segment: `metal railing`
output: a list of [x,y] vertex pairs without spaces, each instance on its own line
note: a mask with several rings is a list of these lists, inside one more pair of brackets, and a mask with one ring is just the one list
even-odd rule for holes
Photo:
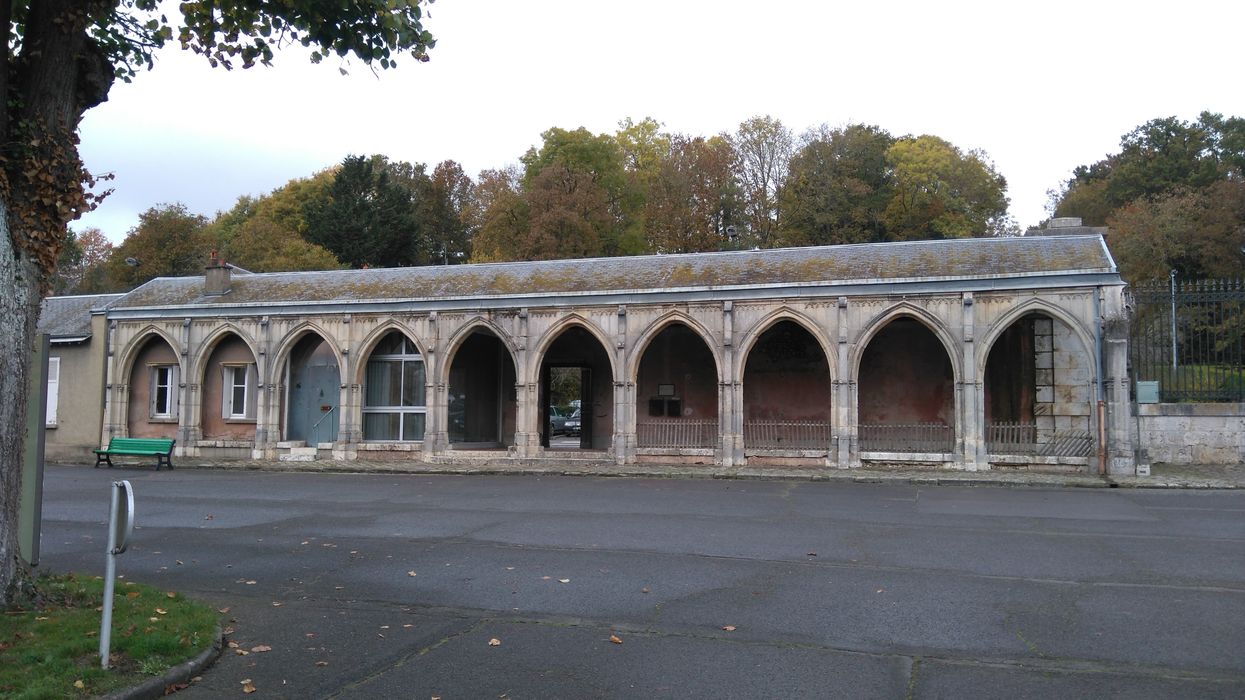
[[1245,402],[1245,281],[1224,279],[1183,281],[1174,275],[1167,280],[1140,284],[1131,290],[1133,309],[1130,319],[1130,356],[1133,378],[1142,381],[1158,381],[1161,402]]
[[860,425],[858,429],[858,444],[861,452],[899,452],[950,453],[954,451],[955,432],[953,427],[939,423],[916,423],[914,424],[882,424]]
[[322,423],[336,412],[338,406],[334,405],[319,418],[309,432],[309,446],[315,446],[323,442],[330,442],[336,440],[336,434],[332,435],[332,439],[327,441],[319,440],[320,427]]
[[831,427],[829,421],[793,420],[753,420],[744,422],[744,444],[746,448],[769,449],[816,449],[829,450],[831,442]]
[[649,419],[637,422],[637,446],[641,448],[712,448],[716,446],[719,429],[718,419],[696,419],[670,418],[668,419]]
[[1094,455],[1094,440],[1090,431],[1039,431],[1035,423],[1027,422],[1008,422],[1004,421],[986,425],[986,440],[987,450],[990,454],[1061,457],[1088,457]]

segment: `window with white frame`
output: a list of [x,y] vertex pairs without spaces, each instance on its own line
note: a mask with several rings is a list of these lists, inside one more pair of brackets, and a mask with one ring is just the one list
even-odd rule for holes
[[257,381],[256,365],[252,363],[246,364],[230,364],[222,365],[222,403],[221,412],[222,418],[234,420],[254,420],[256,411]]
[[45,421],[46,426],[54,428],[57,424],[58,401],[59,391],[59,372],[60,358],[56,357],[48,358],[47,391]]
[[383,338],[369,358],[366,368],[363,415],[363,439],[375,441],[418,441],[424,438],[426,414],[425,383],[425,370],[422,358],[413,343],[400,332],[394,331]]
[[178,367],[174,365],[153,365],[150,369],[150,383],[149,414],[152,419],[176,419],[177,412]]

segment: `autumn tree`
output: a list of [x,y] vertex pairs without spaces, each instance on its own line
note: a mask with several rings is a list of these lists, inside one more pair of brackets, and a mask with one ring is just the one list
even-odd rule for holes
[[1124,277],[1132,282],[1164,278],[1172,268],[1186,277],[1238,275],[1242,264],[1242,234],[1245,230],[1245,211],[1240,206],[1240,184],[1245,176],[1245,119],[1204,112],[1193,123],[1170,117],[1150,120],[1121,137],[1120,152],[1108,155],[1095,163],[1079,166],[1051,199],[1054,216],[1077,216],[1088,225],[1109,225],[1108,239]]
[[781,224],[778,236],[780,244],[787,246],[822,245],[883,241],[888,239],[884,214],[895,194],[895,184],[886,154],[896,139],[880,127],[861,124],[832,129],[824,125],[806,133],[791,161],[778,200]]
[[739,188],[733,167],[734,151],[728,136],[722,135],[709,138],[676,135],[670,138],[669,150],[648,184],[645,202],[646,234],[652,251],[668,253],[681,253],[718,250],[729,244],[726,227],[738,224],[741,217]]
[[464,217],[474,232],[470,257],[471,262],[497,262],[524,259],[521,253],[521,247],[529,229],[530,217],[529,208],[522,191],[522,173],[516,166],[507,168],[484,170],[480,174],[474,190],[474,195],[464,213]]
[[5,31],[0,78],[0,135],[4,156],[0,164],[0,346],[0,354],[13,361],[0,378],[0,606],[7,607],[31,580],[17,552],[17,530],[31,344],[42,296],[48,292],[68,224],[94,205],[93,178],[85,171],[78,153],[77,128],[85,112],[105,100],[115,79],[128,80],[152,65],[154,52],[175,37],[182,47],[200,54],[213,66],[244,67],[269,63],[278,47],[295,42],[311,48],[311,60],[352,54],[366,64],[390,68],[402,53],[424,61],[434,40],[423,27],[421,0],[360,0],[348,3],[248,0],[225,3],[187,1],[170,20],[156,0],[34,0],[28,3],[4,3],[0,30]]
[[219,213],[207,228],[207,234],[224,260],[252,272],[265,272],[333,269],[342,265],[332,253],[320,246],[306,241],[304,237],[307,227],[304,212],[309,203],[325,199],[332,184],[334,171],[326,170],[307,178],[296,178],[267,195],[258,197],[242,196],[231,210]]
[[737,173],[742,188],[744,213],[750,243],[762,247],[771,247],[775,244],[779,227],[778,192],[787,172],[794,145],[793,133],[778,119],[766,115],[753,117],[741,123],[733,140],[736,149]]
[[892,173],[894,193],[883,215],[889,238],[897,240],[940,239],[1009,234],[1013,228],[1007,215],[1006,181],[980,151],[964,151],[935,135],[899,138],[886,152],[886,161]]
[[104,266],[112,255],[113,245],[99,228],[90,227],[78,232],[71,229],[67,230],[65,243],[59,257],[52,281],[52,292],[59,295],[70,294],[93,294],[108,290],[104,270]]
[[169,277],[202,274],[214,244],[206,232],[208,221],[206,217],[190,212],[183,203],[154,206],[139,215],[139,223],[129,231],[121,244],[116,247],[105,268],[110,285],[117,291],[128,291],[156,277]]

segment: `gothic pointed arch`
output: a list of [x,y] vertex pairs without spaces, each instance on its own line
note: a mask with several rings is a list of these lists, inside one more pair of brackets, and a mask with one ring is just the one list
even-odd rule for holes
[[962,352],[955,341],[954,336],[944,321],[922,307],[907,301],[902,301],[887,308],[864,324],[857,336],[850,358],[852,377],[858,381],[861,358],[876,335],[894,320],[903,317],[909,317],[921,324],[937,338],[951,363],[955,381],[960,381],[960,372]]
[[816,340],[827,362],[827,370],[833,379],[836,372],[834,360],[835,354],[834,349],[821,326],[814,319],[784,304],[769,313],[748,329],[737,344],[735,376],[741,376],[746,366],[748,356],[755,345],[764,334],[776,325],[784,321],[788,321],[800,327]]
[[[571,312],[560,318],[547,329],[533,345],[530,359],[533,369],[538,367],[543,363],[544,358],[550,347],[566,331],[576,327],[581,328],[595,339],[604,350],[613,346],[608,336],[585,316],[577,312]],[[609,361],[611,380],[615,379],[617,375],[613,354],[607,350],[606,355]]]
[[717,381],[722,381],[724,369],[718,348],[719,342],[705,326],[685,312],[678,310],[672,310],[663,314],[651,322],[639,336],[628,356],[628,364],[624,371],[627,377],[633,380],[637,377],[641,359],[651,343],[662,331],[674,324],[681,324],[700,337],[712,354]]

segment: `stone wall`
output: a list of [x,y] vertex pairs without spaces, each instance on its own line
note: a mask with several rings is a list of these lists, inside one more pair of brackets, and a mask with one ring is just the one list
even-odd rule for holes
[[1235,464],[1245,462],[1245,404],[1138,404],[1135,415],[1139,425],[1139,446],[1146,451],[1151,463],[1187,464]]

